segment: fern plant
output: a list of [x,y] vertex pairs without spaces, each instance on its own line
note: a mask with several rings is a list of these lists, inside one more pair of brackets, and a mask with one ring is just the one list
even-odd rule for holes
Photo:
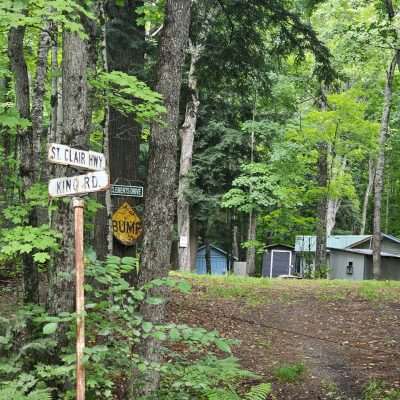
[[27,394],[22,390],[18,389],[17,385],[8,385],[5,387],[0,389],[0,400],[52,400],[51,394],[48,389],[41,389],[35,390]]
[[221,388],[211,389],[207,394],[207,400],[266,400],[271,393],[271,384],[263,383],[262,384],[252,387],[248,393],[243,396],[245,397],[240,397],[236,392],[236,391],[231,388],[225,389]]
[[263,383],[261,384],[256,386],[250,389],[250,391],[244,396],[243,400],[265,400],[271,393],[272,387],[271,389],[271,384],[267,383]]

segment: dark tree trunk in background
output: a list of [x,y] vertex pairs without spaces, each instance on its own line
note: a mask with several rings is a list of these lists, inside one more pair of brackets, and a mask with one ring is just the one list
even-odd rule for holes
[[318,144],[318,185],[322,192],[320,196],[318,207],[318,216],[316,236],[315,272],[318,277],[322,267],[326,267],[327,263],[327,221],[328,199],[328,194],[326,193],[328,185],[328,147],[327,143],[323,142]]
[[397,53],[393,58],[387,70],[387,73],[384,96],[384,102],[381,123],[379,138],[378,153],[375,171],[374,190],[374,206],[373,229],[373,274],[375,279],[380,279],[382,274],[381,265],[381,213],[382,201],[383,179],[385,160],[385,147],[389,133],[389,126],[392,103],[392,91],[393,81],[397,60]]
[[371,158],[369,159],[368,174],[368,181],[367,186],[365,190],[362,211],[361,220],[360,235],[364,235],[366,226],[367,215],[369,200],[372,191],[374,180],[375,172],[375,168],[376,162]]
[[[12,69],[15,79],[15,89],[17,109],[21,117],[30,120],[31,116],[30,109],[30,94],[28,73],[24,53],[23,44],[25,33],[24,27],[10,28],[8,39],[8,53],[10,60]],[[18,132],[18,138],[17,145],[18,149],[19,175],[22,181],[21,196],[21,201],[24,202],[26,191],[34,184],[36,175],[35,172],[35,157],[39,157],[39,154],[35,154],[36,141],[33,135],[32,128],[27,128]],[[31,255],[27,254],[23,258],[24,303],[39,303],[39,277],[38,272]],[[32,212],[29,216],[29,224],[33,226],[37,225],[36,213]]]
[[211,256],[211,252],[209,240],[206,237],[205,242],[205,259],[206,269],[206,273],[210,275],[212,274]]
[[[256,249],[253,245],[246,249],[246,270],[249,275],[252,276],[255,274]],[[251,210],[249,217],[249,222],[247,240],[250,241],[256,241],[257,218],[257,214],[255,210]]]
[[41,176],[41,157],[39,156],[41,153],[41,138],[43,130],[43,110],[44,98],[46,87],[46,81],[48,65],[48,55],[51,44],[51,38],[49,33],[51,30],[50,24],[46,24],[45,29],[40,33],[37,60],[37,64],[35,81],[33,86],[32,107],[31,117],[32,119],[33,149],[35,154],[34,161],[34,173],[36,180],[39,180]]
[[[145,33],[144,27],[136,25],[138,16],[134,10],[143,5],[143,0],[128,0],[121,3],[114,0],[106,3],[106,45],[107,67],[108,71],[119,71],[142,78],[144,69]],[[141,125],[136,122],[132,115],[128,116],[124,115],[110,106],[108,118],[108,140],[110,179],[111,183],[126,184],[132,184],[140,180],[141,176],[138,170],[139,160]],[[104,258],[107,253],[107,248],[113,248],[113,254],[121,257],[128,256],[134,256],[136,252],[134,246],[125,246],[114,238],[112,245],[106,245],[111,236],[108,231],[110,226],[107,214],[111,212],[105,207],[97,216],[96,225],[95,246],[99,257]],[[124,202],[128,202],[132,207],[141,204],[142,200],[130,197],[112,197],[112,207],[114,211]],[[100,193],[98,198],[105,205],[105,194]]]
[[[61,139],[63,144],[85,149],[88,143],[88,135],[90,119],[89,112],[87,77],[87,64],[88,58],[87,45],[76,33],[64,32],[63,37],[62,92],[63,129],[61,133]],[[74,295],[75,291],[74,268],[73,214],[71,201],[59,201],[57,211],[54,216],[52,225],[61,235],[60,252],[55,255],[52,265],[49,269],[49,283],[48,306],[50,313],[55,314],[63,311],[74,312]],[[56,176],[66,176],[81,173],[70,167],[56,166]]]
[[[182,75],[182,68],[184,61],[184,51],[187,44],[190,21],[191,0],[166,0],[166,14],[164,26],[160,41],[156,89],[163,97],[167,112],[162,117],[162,123],[152,123],[151,130],[147,182],[147,192],[145,200],[144,234],[143,247],[141,258],[140,284],[148,282],[155,278],[167,276],[170,266],[170,259],[176,201],[177,139],[179,115],[179,103]],[[145,360],[160,362],[160,343],[153,338],[149,338],[141,344],[140,349]],[[156,306],[144,304],[141,309],[144,319],[157,323],[161,322],[164,318],[165,304]],[[153,371],[145,375],[145,383],[140,390],[140,394],[149,394],[159,386],[159,372]]]
[[[328,191],[329,183],[329,169],[328,160],[329,148],[328,143],[322,141],[317,143],[318,157],[318,161],[317,165],[318,175],[317,179],[319,188],[321,191],[319,201],[318,200],[316,235],[315,269],[315,275],[319,278],[321,271],[321,267],[327,267],[327,236],[328,202],[329,195]],[[317,107],[323,110],[327,110],[327,99],[325,94],[323,85],[321,84]]]

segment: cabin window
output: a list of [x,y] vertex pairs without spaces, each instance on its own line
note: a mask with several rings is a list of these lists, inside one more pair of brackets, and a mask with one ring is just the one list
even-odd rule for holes
[[351,261],[349,261],[347,266],[346,269],[346,273],[349,275],[353,275],[353,262]]

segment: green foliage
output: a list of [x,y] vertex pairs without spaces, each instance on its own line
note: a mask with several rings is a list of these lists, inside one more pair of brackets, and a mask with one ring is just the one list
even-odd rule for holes
[[266,383],[258,385],[252,388],[251,388],[250,392],[246,394],[243,400],[265,400],[267,397],[271,392],[271,384],[264,384]]
[[38,227],[26,226],[17,226],[13,228],[0,230],[0,260],[17,259],[25,254],[32,254],[35,262],[44,263],[50,259],[50,252],[59,250],[58,239],[60,238],[60,234],[48,227],[48,225],[43,225]]
[[[86,256],[86,287],[86,347],[84,358],[86,365],[88,399],[111,400],[121,384],[127,382],[132,371],[143,372],[156,369],[161,373],[162,383],[160,392],[156,394],[156,399],[190,399],[193,393],[200,393],[205,396],[206,391],[217,387],[226,389],[239,384],[238,378],[254,377],[252,373],[242,370],[237,360],[232,357],[219,359],[214,352],[230,354],[231,348],[236,342],[221,337],[218,332],[190,326],[173,324],[156,324],[144,320],[138,312],[141,302],[158,303],[158,298],[149,295],[149,289],[165,287],[186,292],[190,291],[190,285],[179,277],[157,279],[139,288],[130,286],[126,278],[137,266],[138,260],[130,257],[120,258],[111,255],[105,262],[98,261],[92,252]],[[75,370],[75,314],[63,313],[57,316],[48,315],[41,307],[32,307],[20,309],[12,320],[0,319],[0,381],[5,382],[1,390],[22,389],[28,393],[51,388],[52,394],[65,399],[73,398],[73,392],[63,390],[65,381],[73,381]],[[150,336],[160,343],[169,362],[163,364],[149,363],[143,360],[136,351],[138,342]],[[60,329],[67,330],[70,344],[61,348],[57,342]],[[178,353],[169,349],[176,342],[185,348],[184,352]],[[29,325],[30,338],[23,334]]]
[[386,384],[381,381],[373,380],[368,383],[364,389],[363,394],[363,400],[398,400],[400,397],[400,389],[392,389],[388,388]]
[[247,213],[254,210],[266,209],[277,202],[275,194],[276,193],[277,183],[274,175],[271,174],[268,166],[261,163],[254,163],[252,164],[244,165],[242,169],[243,173],[232,182],[233,188],[225,194],[222,200],[222,206],[229,208],[237,208],[239,211]]
[[[165,373],[157,399],[173,400],[187,400],[197,398],[207,400],[217,399],[236,400],[241,399],[237,391],[242,380],[248,378],[256,378],[256,375],[248,371],[242,370],[236,358],[232,357],[220,359],[214,356],[207,356],[196,361],[188,361],[168,367]],[[258,400],[258,396],[253,398]]]
[[35,184],[25,193],[25,202],[17,203],[4,209],[3,216],[6,221],[14,226],[7,228],[0,229],[0,261],[12,260],[17,261],[24,255],[28,254],[32,254],[34,261],[40,264],[43,264],[50,260],[50,254],[59,249],[58,242],[61,235],[47,226],[49,225],[33,226],[29,225],[29,217],[32,211],[36,207],[48,208],[48,203],[47,188],[42,184]]
[[145,123],[159,118],[161,114],[165,113],[165,108],[162,104],[162,96],[153,91],[144,83],[139,80],[134,76],[125,73],[120,71],[113,71],[111,72],[102,72],[96,78],[91,81],[91,85],[96,88],[98,97],[104,101],[107,101],[109,105],[118,110],[126,115],[132,115],[138,122]]
[[304,373],[305,372],[305,368],[304,364],[300,363],[296,363],[294,364],[286,364],[279,367],[275,369],[274,374],[280,382],[295,382],[299,380]]
[[47,389],[38,389],[27,393],[22,389],[18,388],[17,385],[12,384],[6,386],[2,388],[0,383],[0,400],[11,400],[9,399],[16,400],[51,400],[52,398],[50,391]]
[[155,1],[149,2],[144,2],[143,6],[137,7],[135,11],[138,15],[137,21],[139,25],[148,26],[146,27],[152,28],[157,27],[163,23],[165,15],[165,0],[159,0]]
[[81,2],[73,0],[29,0],[18,2],[2,2],[0,5],[0,25],[4,28],[17,27],[21,26],[26,27],[40,28],[45,20],[51,21],[58,25],[63,26],[65,30],[79,34],[83,39],[88,37],[81,23],[81,16],[94,20],[94,15],[81,5]]
[[24,129],[30,126],[31,122],[27,119],[21,118],[18,112],[12,104],[6,103],[2,103],[4,104],[0,104],[0,127],[3,129],[7,129],[7,132],[11,133],[16,134],[18,129]]

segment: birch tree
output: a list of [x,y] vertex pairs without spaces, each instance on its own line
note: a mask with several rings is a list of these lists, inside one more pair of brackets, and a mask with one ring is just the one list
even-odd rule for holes
[[389,133],[390,114],[391,114],[393,90],[393,82],[397,60],[397,50],[396,53],[391,60],[387,69],[386,76],[386,80],[384,94],[384,99],[381,124],[379,136],[377,162],[376,162],[374,186],[374,203],[373,226],[373,274],[376,279],[380,278],[382,273],[381,266],[381,213],[382,201],[383,179],[385,160],[385,147]]

